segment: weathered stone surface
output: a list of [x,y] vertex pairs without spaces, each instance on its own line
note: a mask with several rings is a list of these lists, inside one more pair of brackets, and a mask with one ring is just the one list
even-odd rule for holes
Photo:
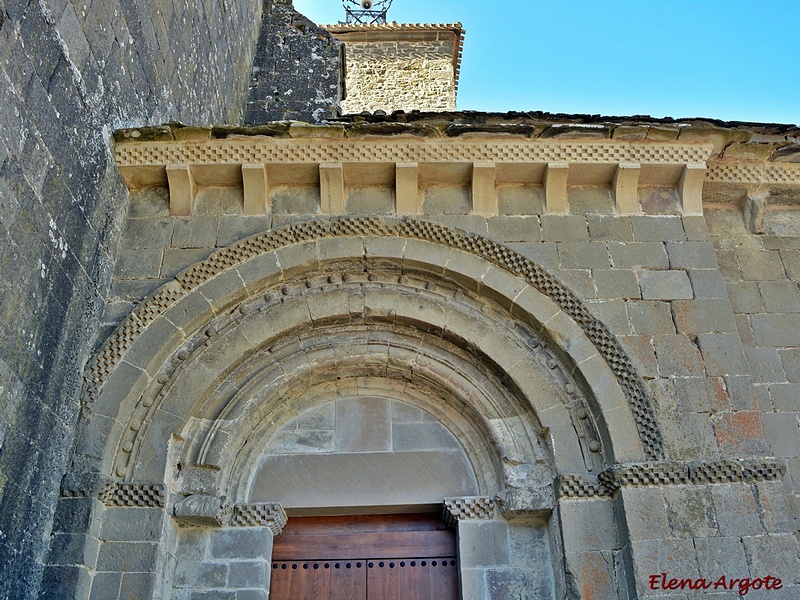
[[797,327],[797,316],[792,314],[755,314],[751,316],[750,320],[757,345],[762,346],[787,347],[795,347],[800,346],[800,328]]
[[[12,319],[0,314],[0,354],[14,376],[1,375],[5,406],[26,406],[11,422],[21,436],[4,435],[0,480],[26,486],[22,497],[6,485],[0,504],[0,559],[5,573],[0,582],[0,597],[34,598],[38,592],[60,480],[65,468],[78,411],[82,369],[93,349],[125,215],[126,193],[110,157],[111,129],[122,124],[158,123],[177,119],[192,123],[235,122],[241,118],[252,51],[257,33],[253,15],[260,14],[261,1],[234,0],[222,12],[205,4],[187,5],[169,0],[149,2],[98,3],[89,11],[87,3],[65,0],[49,3],[5,2],[0,12],[4,39],[0,67],[3,80],[0,117],[0,222],[0,265],[7,281],[15,281],[15,299],[5,305],[17,308]],[[50,568],[42,584],[43,595],[56,598],[88,597],[89,573],[79,567]],[[128,248],[161,243],[172,223],[165,221],[126,239]],[[155,203],[144,212],[130,211],[130,217],[164,217],[166,204]],[[114,585],[142,598],[125,580]],[[8,202],[4,188],[13,192],[14,202]],[[36,466],[37,462],[49,465],[45,471]],[[146,596],[148,588],[133,586]]]
[[690,281],[685,271],[653,271],[649,270],[643,272],[639,279],[639,283],[643,300],[671,300],[692,298],[693,294]]
[[257,125],[275,121],[294,120],[312,122],[319,122],[336,115],[344,84],[341,80],[339,63],[341,44],[325,31],[294,10],[290,3],[273,2],[267,5],[272,9],[263,13],[258,41],[253,59],[253,69],[244,121],[247,125]]

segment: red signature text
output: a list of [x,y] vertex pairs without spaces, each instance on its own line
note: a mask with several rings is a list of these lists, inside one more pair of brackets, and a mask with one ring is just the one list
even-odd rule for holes
[[724,575],[715,580],[700,578],[678,578],[670,577],[668,573],[649,575],[649,586],[651,590],[736,590],[739,596],[743,596],[752,590],[779,590],[783,588],[782,580],[771,575],[755,578],[730,578]]

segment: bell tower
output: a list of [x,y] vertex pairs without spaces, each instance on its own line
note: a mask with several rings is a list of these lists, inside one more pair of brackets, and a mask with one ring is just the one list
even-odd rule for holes
[[461,24],[401,24],[387,21],[387,12],[393,0],[342,0],[346,15],[345,23],[323,26],[326,30],[345,45],[345,81],[346,95],[341,104],[343,114],[382,111],[389,113],[399,110],[442,111],[455,110],[464,34]]
[[393,0],[341,0],[346,12],[346,24],[378,24],[387,22],[386,15],[388,10],[391,6]]

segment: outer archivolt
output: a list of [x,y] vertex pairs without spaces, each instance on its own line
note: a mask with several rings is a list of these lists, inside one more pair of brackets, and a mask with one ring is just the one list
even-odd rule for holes
[[[461,250],[506,270],[549,298],[580,327],[615,374],[633,415],[646,458],[651,460],[663,458],[664,454],[661,435],[643,385],[624,350],[603,324],[591,315],[578,298],[543,268],[510,249],[475,234],[470,234],[434,223],[407,218],[378,218],[338,217],[327,220],[318,220],[294,224],[250,237],[217,252],[204,261],[186,270],[147,299],[127,318],[107,341],[88,367],[86,375],[85,412],[89,412],[105,383],[146,328],[184,297],[227,270],[242,264],[250,259],[299,244],[334,238],[386,238],[415,239]],[[365,249],[363,259],[370,260]]]

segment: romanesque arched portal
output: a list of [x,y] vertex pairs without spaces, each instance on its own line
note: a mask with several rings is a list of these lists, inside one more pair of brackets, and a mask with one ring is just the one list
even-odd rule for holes
[[[620,346],[569,291],[536,264],[484,238],[426,222],[407,219],[343,218],[297,224],[248,238],[187,269],[136,308],[103,347],[90,367],[83,439],[104,439],[96,448],[84,443],[75,459],[76,471],[96,474],[75,476],[75,495],[93,492],[99,496],[92,520],[121,539],[103,538],[97,563],[105,570],[128,570],[129,551],[140,549],[141,567],[165,574],[154,590],[154,597],[176,597],[190,589],[252,589],[265,586],[272,539],[292,514],[371,513],[440,509],[458,530],[464,597],[505,597],[514,589],[535,589],[545,596],[561,597],[577,585],[570,563],[585,560],[584,548],[615,549],[619,544],[608,501],[584,503],[576,514],[573,496],[602,496],[597,477],[608,465],[661,457],[660,436],[642,386]],[[363,478],[332,490],[312,489],[315,499],[292,493],[291,477],[300,482],[339,463],[341,477],[358,468],[361,451],[397,470],[402,490],[387,483],[371,494],[359,493]],[[609,531],[580,530],[580,518],[611,523]],[[130,526],[147,514],[148,529]],[[627,585],[623,577],[609,586]]]

